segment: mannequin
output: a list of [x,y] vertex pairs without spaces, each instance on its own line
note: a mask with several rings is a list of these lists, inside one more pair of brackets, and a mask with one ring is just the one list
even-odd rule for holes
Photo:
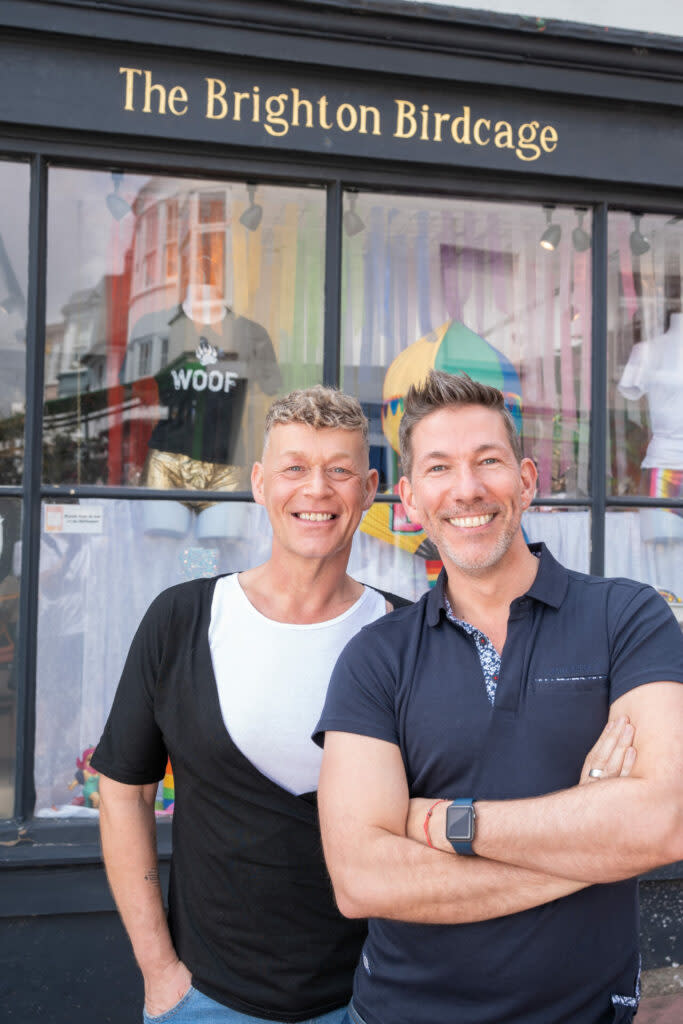
[[[647,396],[652,435],[642,464],[650,497],[683,497],[683,313],[672,312],[667,330],[663,334],[635,345],[619,382],[619,390],[627,399],[634,400]],[[651,542],[678,540],[683,542],[683,515],[679,509],[641,509],[640,515],[641,539]]]
[[[280,371],[270,337],[262,326],[234,313],[210,285],[189,286],[184,300],[170,319],[168,339],[169,363],[157,376],[160,404],[168,409],[165,417],[158,422],[149,440],[149,450],[142,477],[144,483],[156,489],[175,488],[221,490],[248,489],[248,473],[256,454],[244,424],[249,394],[255,383],[265,395],[275,394],[281,382]],[[150,531],[182,536],[191,524],[174,503],[146,503],[145,526]],[[200,515],[211,512],[209,523],[197,523],[198,537],[235,535],[235,511],[228,504],[215,509],[210,502],[194,501],[183,504]]]
[[[652,435],[642,465],[642,469],[683,471],[683,345],[683,313],[676,312],[671,314],[668,329],[664,334],[634,346],[619,383],[619,390],[627,399],[635,400],[647,395]],[[654,494],[651,496],[677,496],[673,495]]]

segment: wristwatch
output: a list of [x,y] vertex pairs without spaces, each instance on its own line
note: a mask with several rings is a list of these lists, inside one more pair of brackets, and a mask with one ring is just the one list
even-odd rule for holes
[[473,798],[461,798],[455,800],[447,807],[446,824],[446,837],[453,847],[457,854],[475,856],[472,845],[475,834],[475,811]]

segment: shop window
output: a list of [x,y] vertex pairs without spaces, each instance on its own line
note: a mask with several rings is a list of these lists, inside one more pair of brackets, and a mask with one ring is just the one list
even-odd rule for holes
[[[209,504],[198,515],[195,505],[171,501],[107,500],[103,498],[42,505],[38,610],[35,779],[37,817],[96,817],[95,782],[86,771],[89,754],[101,735],[130,643],[141,619],[152,600],[163,589],[186,580],[243,570],[269,558],[272,531],[264,508],[251,502],[231,501]],[[428,584],[425,563],[395,542],[389,545],[372,536],[358,532],[354,540],[349,570],[362,581],[417,599]],[[160,784],[157,807],[160,813],[169,813],[168,778],[164,808],[164,784]]]
[[[22,482],[24,454],[23,444],[26,384],[25,385],[28,245],[29,170],[27,165],[0,160],[0,357],[3,370],[0,374],[0,485],[16,485]],[[53,339],[49,336],[46,340],[48,353]]]
[[624,576],[650,584],[660,591],[670,605],[673,612],[683,629],[683,602],[681,598],[683,575],[683,509],[647,507],[638,509],[608,509],[606,515],[605,576]]
[[21,571],[21,503],[19,499],[8,497],[0,497],[0,818],[11,816],[13,812],[16,735],[17,660],[16,653]]
[[[591,217],[586,209],[350,193],[344,198],[342,303],[343,386],[361,397],[371,421],[371,454],[385,492],[395,492],[399,476],[398,431],[406,388],[433,367],[452,372],[466,371],[471,377],[501,388],[521,435],[525,455],[535,459],[539,474],[538,497],[582,499],[590,494],[589,436],[591,372]],[[575,523],[583,548],[573,553],[572,563],[588,568],[589,514],[583,510],[552,519],[553,525]],[[386,536],[386,514],[373,511],[364,519],[363,531]],[[414,549],[426,554],[430,546],[423,534]]]
[[96,816],[97,810],[91,795],[94,787],[86,768],[89,751],[99,740],[132,637],[152,599],[164,588],[189,579],[244,569],[268,558],[270,530],[262,507],[251,503],[234,501],[207,506],[199,516],[194,507],[175,502],[82,499],[71,504],[47,503],[42,509],[38,611],[35,776],[37,816]]
[[[669,500],[683,498],[683,313],[681,305],[683,217],[612,211],[608,224],[609,261],[608,268],[608,379],[607,494]],[[617,525],[622,542],[612,558],[606,550],[606,571],[648,581],[666,594],[678,616],[683,619],[683,509],[650,507],[607,514]]]
[[[71,504],[44,504],[42,513],[37,661],[36,746],[35,774],[38,817],[96,816],[95,783],[86,770],[89,753],[101,734],[132,637],[148,605],[161,590],[185,580],[242,570],[268,559],[272,534],[264,507],[251,503],[233,501],[209,505],[201,516],[180,502],[83,499]],[[371,509],[385,517],[388,529],[384,537],[358,530],[353,542],[348,571],[362,581],[416,600],[436,580],[441,566],[436,557],[415,557],[419,540],[400,520],[400,505],[379,503]],[[530,541],[544,540],[569,567],[585,572],[590,519],[586,509],[531,510],[524,515],[524,528]],[[158,788],[157,811],[169,814],[171,781],[169,776]]]
[[49,483],[128,484],[203,490],[249,490],[249,467],[260,452],[264,414],[272,398],[296,386],[316,382],[322,378],[323,295],[325,193],[322,189],[264,186],[52,168],[49,183],[47,300],[48,335],[53,339],[46,371],[43,435],[44,479]]
[[609,422],[607,464],[609,493],[616,495],[643,495],[665,498],[683,497],[683,317],[681,307],[681,255],[683,248],[683,218],[677,216],[645,215],[614,211],[609,218],[608,339],[608,397]]
[[535,459],[539,472],[539,497],[576,497],[590,494],[588,429],[590,409],[591,223],[587,210],[426,198],[350,194],[345,197],[343,276],[343,369],[345,386],[361,395],[372,415],[376,453],[386,489],[395,484],[399,470],[395,436],[406,387],[432,366],[452,372],[466,371],[473,377],[501,387],[521,433],[525,454]]

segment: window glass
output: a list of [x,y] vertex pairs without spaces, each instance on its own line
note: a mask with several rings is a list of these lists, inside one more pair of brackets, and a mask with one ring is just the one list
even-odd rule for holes
[[535,506],[525,512],[522,518],[523,530],[528,543],[543,542],[558,561],[567,568],[576,571],[586,573],[590,571],[591,532],[591,517],[589,509],[577,507],[566,508]]
[[669,498],[683,498],[683,318],[681,311],[681,253],[683,249],[683,217],[613,212],[609,218],[608,336],[608,493],[644,495]]
[[[97,816],[96,780],[88,773],[88,759],[101,734],[132,637],[151,600],[164,588],[189,579],[245,569],[268,559],[272,534],[264,507],[252,503],[232,501],[210,504],[198,514],[193,504],[176,502],[84,499],[70,503],[44,503],[41,526],[37,658],[36,743],[35,772],[38,816]],[[437,553],[401,519],[401,505],[378,502],[370,511],[388,526],[383,536],[361,529],[354,540],[348,571],[362,581],[414,600],[436,582],[441,566]],[[529,541],[543,540],[566,566],[586,571],[590,515],[584,510],[532,509],[525,514],[523,524]],[[172,800],[172,772],[159,787],[157,810],[168,814]]]
[[670,604],[679,622],[683,625],[683,509],[668,509],[647,507],[639,509],[607,509],[606,518],[605,575],[610,576],[624,576],[650,584],[660,591]]
[[535,459],[539,469],[539,496],[583,496],[589,494],[590,335],[591,313],[591,217],[588,210],[407,196],[346,194],[344,215],[342,344],[344,387],[360,396],[372,421],[373,461],[380,472],[382,489],[391,490],[398,478],[397,433],[406,388],[433,367],[451,372],[466,371],[474,378],[501,388],[521,433],[525,454]]
[[89,753],[100,737],[131,640],[149,604],[161,590],[185,580],[241,570],[264,561],[269,556],[271,531],[264,508],[252,503],[233,501],[212,504],[197,514],[195,507],[171,501],[142,501],[85,499],[70,504],[46,503],[42,507],[38,618],[35,775],[37,796],[36,813],[40,816],[96,815],[91,796],[95,784],[86,771]]
[[47,305],[49,343],[45,363],[44,479],[51,483],[146,485],[157,488],[247,490],[250,467],[260,448],[265,411],[275,395],[322,379],[324,235],[325,195],[321,190],[52,168],[49,181]]
[[16,657],[17,632],[21,567],[20,535],[21,531],[21,502],[18,498],[0,497],[0,817],[5,818],[13,815],[16,737],[16,700],[18,667]]
[[[342,341],[343,386],[360,397],[371,422],[371,460],[380,473],[380,490],[395,493],[399,474],[398,431],[406,389],[431,367],[454,373],[461,371],[502,390],[520,432],[525,455],[534,458],[539,472],[538,496],[581,497],[590,493],[589,438],[591,371],[591,217],[588,210],[448,199],[347,193],[343,218]],[[385,543],[396,543],[429,561],[434,553],[418,525],[407,520],[401,506],[376,505],[365,517],[361,530]],[[589,557],[589,514],[584,510],[539,518],[552,536],[555,553],[569,543],[571,563],[587,568]],[[561,529],[570,525],[572,539],[560,540]]]
[[2,365],[0,376],[0,485],[18,485],[22,481],[25,398],[26,336],[26,307],[28,260],[29,169],[27,165],[0,160],[0,357]]

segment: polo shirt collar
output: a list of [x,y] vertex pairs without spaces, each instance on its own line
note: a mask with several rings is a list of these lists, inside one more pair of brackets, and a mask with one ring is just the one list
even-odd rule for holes
[[[539,567],[533,583],[525,597],[530,597],[554,608],[559,608],[566,594],[568,586],[568,571],[552,556],[543,542],[528,544],[530,551],[539,558]],[[442,568],[435,586],[427,595],[426,622],[431,626],[438,625],[442,614],[446,615],[445,592],[447,578],[446,569]]]
[[532,585],[527,593],[528,596],[540,601],[554,608],[560,608],[567,592],[569,579],[567,569],[557,561],[543,543],[539,542],[528,545],[530,551],[539,557],[539,566],[537,574]]

